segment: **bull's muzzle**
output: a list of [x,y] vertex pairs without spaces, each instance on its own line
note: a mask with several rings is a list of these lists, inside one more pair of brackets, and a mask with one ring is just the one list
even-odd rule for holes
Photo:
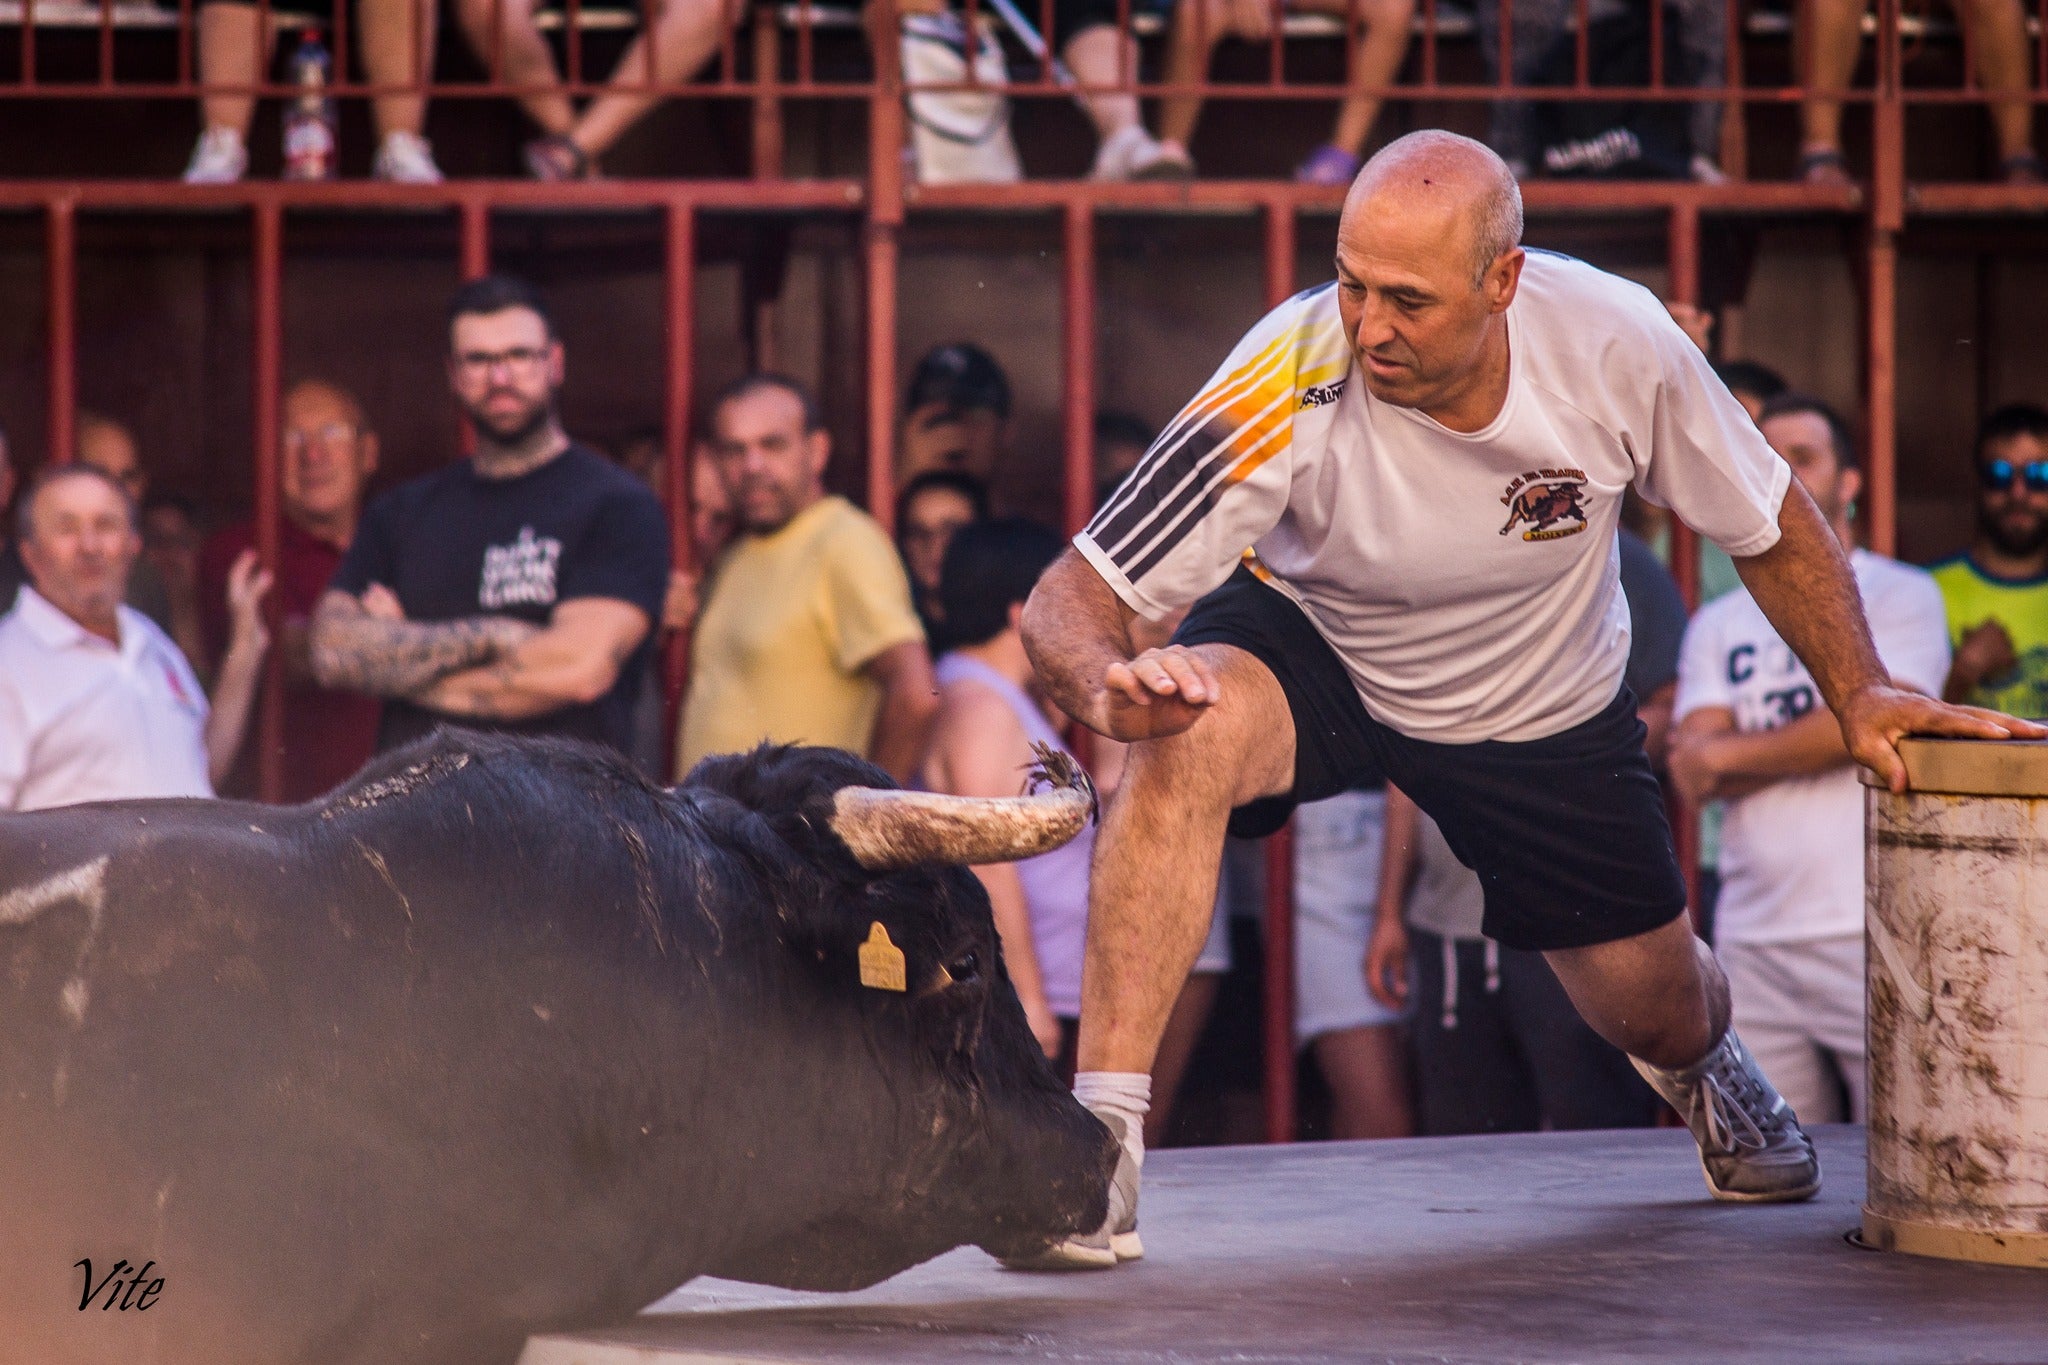
[[982,864],[1013,861],[1038,855],[1064,844],[1079,834],[1096,810],[1096,795],[1091,782],[1071,757],[1046,745],[1033,745],[1038,760],[1027,777],[1027,794],[1011,798],[981,798],[848,786],[835,792],[830,826],[861,867],[883,873],[923,863]]

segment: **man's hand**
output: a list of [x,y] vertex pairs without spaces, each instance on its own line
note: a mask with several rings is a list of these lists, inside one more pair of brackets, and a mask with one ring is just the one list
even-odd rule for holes
[[1967,633],[1958,645],[1950,678],[1964,681],[1967,690],[1989,679],[2001,676],[2017,667],[2019,660],[2011,638],[2001,622],[1994,618],[1987,620]]
[[665,595],[660,625],[664,631],[682,631],[691,629],[701,607],[701,573],[677,569],[671,571]]
[[1063,1037],[1060,1021],[1045,1000],[1041,992],[1032,998],[1022,1000],[1028,1024],[1035,1039],[1046,1057],[1056,1060],[1060,1053]]
[[260,657],[268,647],[270,635],[262,613],[262,602],[273,584],[273,574],[261,567],[254,549],[245,549],[232,564],[228,577],[227,600],[231,625],[229,653],[246,652]]
[[1103,677],[1104,731],[1112,738],[1127,742],[1179,734],[1192,726],[1202,713],[1221,698],[1221,682],[1202,657],[1186,646],[1172,645],[1144,651],[1132,660],[1111,662]]
[[1684,801],[1696,807],[1718,796],[1722,773],[1716,761],[1716,736],[1682,728],[1674,737],[1667,753],[1667,770]]
[[1386,1007],[1398,1009],[1405,1005],[1409,992],[1408,958],[1409,954],[1409,937],[1397,906],[1391,914],[1386,902],[1382,900],[1363,964],[1366,987],[1373,997]]
[[1898,739],[1914,735],[1995,740],[2048,738],[2048,727],[1983,708],[1950,704],[1888,685],[1870,685],[1853,692],[1839,712],[1843,739],[1854,759],[1875,773],[1894,794],[1906,791],[1906,768],[1896,748]]
[[371,619],[403,623],[407,618],[402,603],[394,591],[380,583],[371,583],[359,599],[364,612]]

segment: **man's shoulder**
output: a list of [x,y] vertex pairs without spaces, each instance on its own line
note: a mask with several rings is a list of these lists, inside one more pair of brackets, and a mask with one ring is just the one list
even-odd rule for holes
[[816,527],[811,544],[820,549],[868,553],[883,550],[894,556],[894,546],[887,533],[873,516],[839,495],[826,495],[816,511]]
[[1943,610],[1945,599],[1938,581],[1929,570],[1869,551],[1858,551],[1855,562],[1858,580],[1866,601],[1882,597],[1897,603],[1917,602],[1938,613]]
[[1699,606],[1693,615],[1688,627],[1688,633],[1706,634],[1741,628],[1764,620],[1760,609],[1746,588],[1739,587]]
[[367,501],[361,519],[365,523],[388,518],[400,518],[452,491],[466,489],[473,481],[467,460],[458,459],[407,479],[386,489]]
[[644,481],[587,445],[572,442],[559,458],[563,468],[579,485],[604,498],[621,498],[659,508],[661,499]]

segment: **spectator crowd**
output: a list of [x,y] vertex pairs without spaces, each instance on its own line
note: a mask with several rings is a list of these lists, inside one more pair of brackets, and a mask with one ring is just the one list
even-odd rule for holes
[[[835,745],[867,756],[901,784],[969,796],[1015,795],[1036,747],[1065,748],[1075,729],[1043,699],[1018,627],[1026,598],[1065,544],[1053,530],[991,503],[990,481],[1011,452],[1011,386],[995,357],[971,343],[942,346],[919,362],[905,396],[892,534],[828,486],[833,444],[814,394],[787,375],[750,373],[711,396],[689,470],[698,574],[672,573],[661,441],[643,433],[609,457],[565,432],[558,411],[567,351],[539,294],[519,279],[494,275],[461,287],[447,309],[447,384],[474,437],[470,451],[369,498],[383,453],[371,414],[339,384],[307,377],[283,394],[280,441],[283,526],[275,564],[260,565],[251,521],[215,526],[190,502],[153,490],[136,435],[110,415],[78,413],[76,461],[27,471],[0,435],[0,688],[0,810],[136,797],[255,795],[258,758],[247,741],[268,659],[282,655],[282,798],[310,801],[344,781],[369,757],[452,723],[608,745],[662,781],[680,780],[701,757],[771,742]],[[1734,983],[1735,1025],[1805,1121],[1861,1118],[1864,1101],[1862,806],[1855,770],[1811,679],[1725,562],[1702,562],[1700,604],[1691,616],[1666,565],[1672,539],[1657,507],[1638,503],[1614,546],[1632,621],[1626,686],[1667,794],[1703,814],[1698,922]],[[1482,887],[1415,802],[1380,781],[1301,807],[1295,821],[1296,1039],[1329,1091],[1328,1131],[1339,1138],[1648,1125],[1658,1106],[1625,1058],[1581,1022],[1541,954],[1505,949],[1481,935]],[[1924,571],[1859,546],[1857,439],[1842,416],[1758,364],[1734,363],[1720,372],[1848,550],[1880,654],[1899,685],[2034,717],[2048,715],[2048,409],[2012,404],[1985,418],[1969,456],[1976,529],[1959,553]],[[979,868],[1026,1018],[1049,1058],[1073,1071],[1092,835],[1019,864]],[[1209,936],[1160,1055],[1147,1143],[1164,1140],[1175,1095],[1231,963],[1231,921],[1251,908],[1227,861]],[[1096,420],[1099,497],[1147,459],[1152,432],[1137,416],[1105,411]],[[687,687],[673,733],[664,714],[657,645],[688,639]],[[1078,755],[1113,794],[1120,746],[1092,735]],[[1146,643],[1164,643],[1174,622],[1138,622]]]
[[[911,166],[924,183],[1017,181],[1022,173],[1004,88],[1013,76],[1006,53],[1026,55],[1081,108],[1094,141],[1093,180],[1185,180],[1197,174],[1191,149],[1218,47],[1228,39],[1262,46],[1276,40],[1291,16],[1320,15],[1344,48],[1343,90],[1327,135],[1292,168],[1297,182],[1345,185],[1360,168],[1387,96],[1399,90],[1421,12],[1417,0],[1067,0],[1021,6],[967,6],[956,0],[900,0],[893,36],[869,13],[868,40],[894,42],[909,96]],[[718,0],[651,0],[610,72],[565,72],[541,22],[539,0],[452,0],[446,16],[461,46],[515,101],[532,133],[519,158],[529,176],[547,182],[599,177],[602,158],[661,102],[725,60],[751,7]],[[1741,83],[1725,0],[1667,0],[1654,22],[1647,7],[1613,0],[1474,0],[1470,5],[1428,6],[1426,23],[1475,33],[1487,81],[1531,91],[1578,84],[1720,91]],[[1518,174],[1720,180],[1722,98],[1649,104],[1518,98],[1493,102],[1487,139]],[[371,174],[392,183],[438,183],[444,176],[424,131],[442,13],[433,0],[381,0],[350,20],[377,141]],[[191,184],[234,183],[248,174],[248,138],[278,25],[248,0],[201,0],[196,20],[201,129],[183,177]],[[1853,183],[1841,129],[1862,49],[1868,0],[1800,0],[1796,81],[1803,87],[1795,177],[1816,186]],[[1957,0],[1970,79],[1982,94],[1995,145],[1995,176],[2009,184],[2043,183],[2048,167],[2033,149],[2030,39],[2022,0]],[[1148,65],[1134,19],[1156,23],[1164,36]],[[1161,92],[1149,124],[1135,88],[1141,83]],[[1415,74],[1437,81],[1434,49]]]

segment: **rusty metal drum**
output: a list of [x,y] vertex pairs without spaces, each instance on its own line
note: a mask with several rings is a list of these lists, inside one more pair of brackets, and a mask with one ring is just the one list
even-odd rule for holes
[[1867,853],[1867,967],[1869,1058],[1868,1188],[1863,1223],[1865,1241],[1884,1250],[2048,1268],[2048,743],[1911,740],[1902,742],[1910,789],[1902,797],[1874,787],[1869,791]]

